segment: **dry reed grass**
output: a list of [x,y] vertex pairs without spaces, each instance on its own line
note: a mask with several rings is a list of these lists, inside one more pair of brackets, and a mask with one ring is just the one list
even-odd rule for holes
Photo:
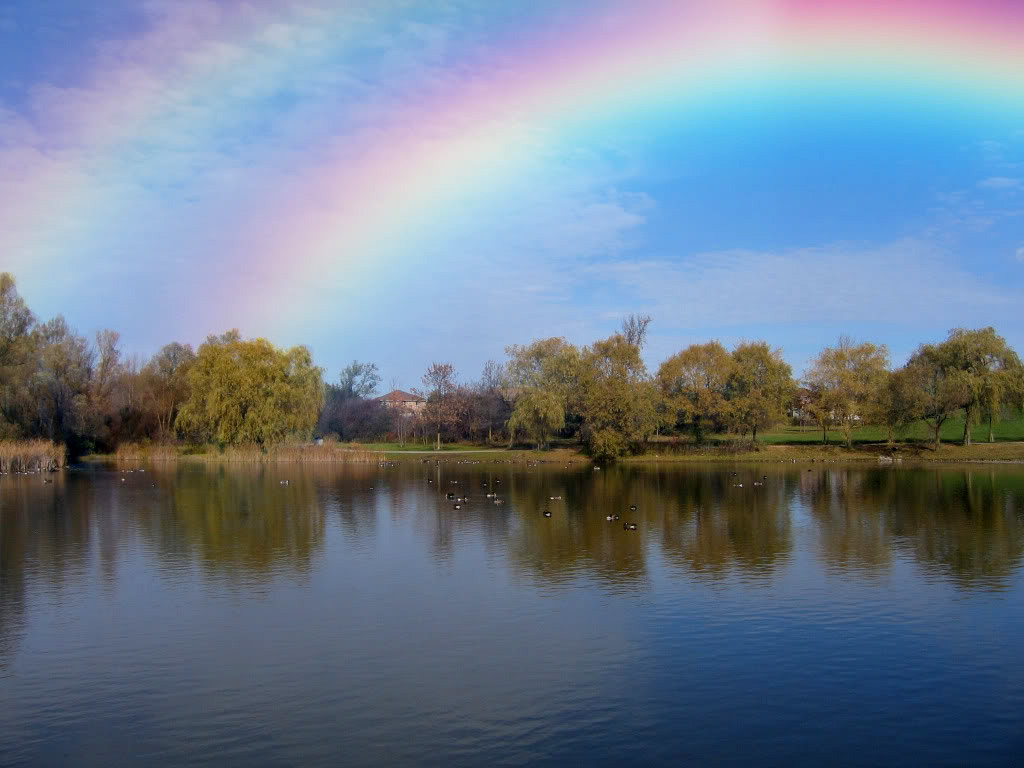
[[5,473],[45,471],[55,471],[64,467],[67,459],[66,447],[62,444],[57,444],[48,440],[35,439],[31,440],[0,440],[0,472]]
[[203,453],[182,453],[172,445],[144,445],[127,443],[118,447],[115,458],[118,463],[136,463],[148,460],[164,461],[183,460],[195,460],[211,462],[250,463],[368,463],[380,461],[382,456],[369,451],[347,448],[336,442],[326,442],[320,445],[309,443],[285,443],[265,449],[257,445],[228,446],[222,452],[211,446]]

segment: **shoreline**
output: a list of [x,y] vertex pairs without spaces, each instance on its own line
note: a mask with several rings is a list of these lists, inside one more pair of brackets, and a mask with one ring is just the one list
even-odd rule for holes
[[[1024,464],[1024,442],[974,443],[967,447],[943,443],[938,449],[918,444],[897,444],[890,449],[886,444],[859,444],[850,449],[837,445],[793,445],[763,444],[752,450],[737,450],[712,446],[676,451],[658,452],[622,457],[611,463],[644,464],[758,463],[874,463],[882,465],[957,464],[988,464],[1011,465]],[[368,464],[403,461],[403,456],[415,461],[467,457],[483,462],[596,463],[578,447],[557,447],[545,450],[471,447],[403,450],[348,448],[319,452],[311,445],[306,450],[290,451],[282,455],[262,454],[254,450],[230,450],[226,452],[184,453],[164,448],[151,455],[146,450],[129,455],[93,454],[79,458],[81,463],[137,463],[182,462],[272,464]]]

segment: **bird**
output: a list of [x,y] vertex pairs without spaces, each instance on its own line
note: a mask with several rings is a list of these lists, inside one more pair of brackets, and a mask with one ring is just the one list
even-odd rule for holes
[[544,517],[550,518],[553,514],[548,510],[544,510],[542,514],[543,514]]
[[614,514],[613,517],[613,519],[617,521],[621,519],[619,514]]
[[611,521],[614,519],[612,515],[607,515],[606,517],[606,521]]
[[636,523],[630,523],[629,526],[629,530],[633,531],[637,530],[638,527]]
[[450,500],[455,498],[455,494],[453,493],[447,493],[446,496],[446,498]]
[[740,483],[738,484],[734,484],[733,487],[742,488],[744,484]]
[[453,507],[453,509],[457,510],[461,509],[461,505],[459,504],[454,504]]
[[630,509],[631,511],[635,511],[637,510],[637,506],[635,505],[630,505]]
[[497,499],[497,497],[494,501],[495,504],[498,505],[504,504],[506,502],[502,499]]
[[285,480],[281,480],[280,483],[282,485],[289,485],[290,483],[290,481],[286,479]]
[[551,495],[550,500],[561,500],[562,497],[560,496],[552,496]]
[[374,486],[370,485],[372,486],[369,486],[369,490],[374,490]]

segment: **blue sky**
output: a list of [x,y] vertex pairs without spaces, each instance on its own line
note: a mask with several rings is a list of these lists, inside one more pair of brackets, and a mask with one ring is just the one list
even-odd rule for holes
[[[357,126],[400,126],[406,137],[413,117],[429,118],[431,99],[457,99],[461,88],[487,87],[496,70],[528,65],[521,53],[559,45],[566,20],[591,12],[576,3],[531,5],[515,12],[468,0],[411,10],[393,2],[355,4],[343,18],[324,3],[161,2],[0,2],[0,225],[0,248],[28,303],[43,319],[60,311],[83,333],[110,326],[122,332],[124,351],[146,356],[171,339],[193,342],[233,326],[281,344],[308,343],[330,378],[351,358],[377,362],[386,381],[411,389],[431,360],[452,360],[464,381],[475,379],[487,358],[502,359],[505,345],[558,334],[582,345],[613,332],[629,311],[653,315],[647,358],[651,368],[690,342],[764,339],[782,347],[798,375],[816,352],[842,334],[889,345],[895,363],[952,327],[992,325],[1024,351],[1020,298],[1024,284],[1024,106],[959,94],[827,81],[741,88],[699,101],[654,100],[622,109],[592,110],[556,129],[523,117],[499,181],[462,189],[411,225],[409,236],[339,258],[359,261],[359,270],[326,269],[312,291],[238,319],[220,293],[277,278],[245,258],[244,245],[260,244],[274,202],[299,197],[325,157],[341,157]],[[110,147],[120,93],[127,103],[155,102],[161,122]],[[184,67],[203,56],[223,85],[217,100],[175,90]],[[18,204],[40,190],[76,188],[74,212],[62,200]],[[330,217],[330,202],[310,197],[315,214]],[[317,33],[327,23],[346,51]],[[368,193],[386,198],[391,192],[384,183]],[[442,134],[457,128],[439,123],[428,128]]]

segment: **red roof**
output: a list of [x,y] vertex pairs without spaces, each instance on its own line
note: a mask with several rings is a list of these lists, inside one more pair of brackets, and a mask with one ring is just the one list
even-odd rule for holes
[[393,391],[377,399],[381,401],[398,402],[425,402],[424,398],[401,390],[393,390]]

